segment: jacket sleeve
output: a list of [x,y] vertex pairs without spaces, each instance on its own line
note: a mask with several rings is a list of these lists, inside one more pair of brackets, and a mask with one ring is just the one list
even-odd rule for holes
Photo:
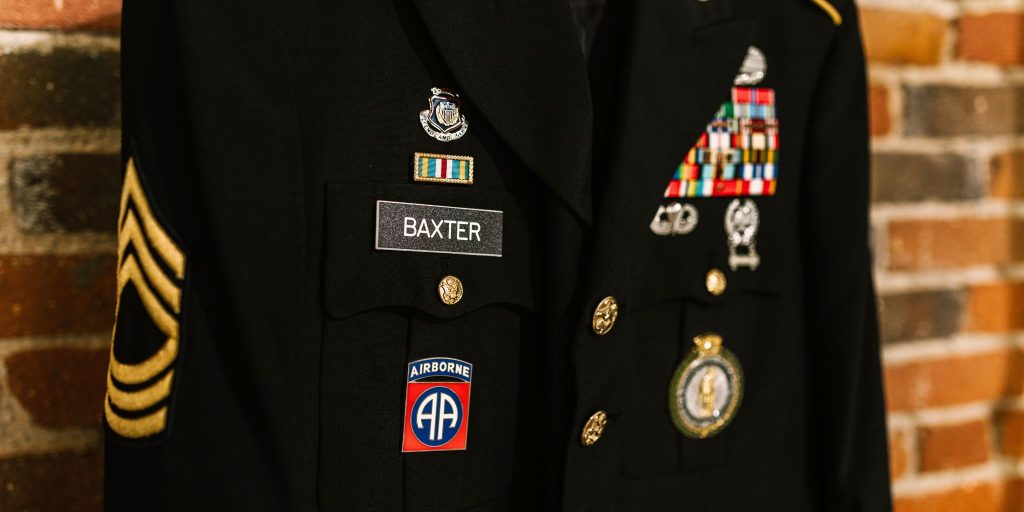
[[275,17],[267,13],[274,4],[260,1],[247,4],[244,17],[236,7],[217,2],[125,0],[122,17],[122,100],[124,180],[118,228],[117,308],[105,404],[105,510],[309,510],[314,479],[312,455],[315,393],[298,393],[292,388],[315,389],[306,376],[316,374],[307,355],[293,368],[289,346],[312,352],[315,344],[299,338],[294,272],[301,264],[278,253],[302,245],[287,234],[297,231],[283,220],[303,215],[289,188],[274,181],[275,176],[293,177],[298,167],[275,156],[291,149],[294,129],[283,120],[279,99],[290,92],[278,67],[284,52],[274,32],[264,29]]
[[844,511],[886,511],[891,509],[884,402],[883,398],[876,310],[869,239],[869,154],[867,92],[865,64],[856,10],[852,1],[844,0],[840,10],[844,21],[837,28],[825,60],[812,105],[801,194],[802,250],[810,374],[811,432],[816,436],[813,453],[818,471],[821,510]]

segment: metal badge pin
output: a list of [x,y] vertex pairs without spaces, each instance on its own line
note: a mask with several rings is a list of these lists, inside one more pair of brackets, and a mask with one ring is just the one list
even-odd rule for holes
[[653,233],[660,236],[679,235],[683,235],[691,233],[697,227],[699,216],[697,209],[693,206],[689,204],[682,204],[673,202],[668,205],[660,206],[655,216],[650,225],[650,228]]
[[742,368],[737,358],[723,346],[722,336],[712,333],[708,333],[693,338],[694,348],[678,367],[671,381],[669,392],[669,406],[671,418],[679,431],[688,437],[699,439],[709,438],[723,430],[734,417],[741,403],[744,385]]
[[431,88],[432,95],[428,101],[429,106],[428,110],[421,111],[419,116],[421,124],[426,133],[438,141],[447,142],[459,139],[468,131],[468,125],[464,115],[460,114],[461,101],[458,95],[448,89],[440,88]]
[[756,250],[756,242],[755,238],[759,227],[759,211],[755,203],[750,199],[734,199],[730,204],[725,215],[725,229],[730,253],[729,260],[730,268],[735,271],[740,267],[747,267],[755,271],[760,263],[760,258]]
[[767,69],[767,62],[765,54],[757,47],[751,46],[740,68],[739,73],[734,80],[734,85],[739,86],[752,86],[758,84],[765,78]]

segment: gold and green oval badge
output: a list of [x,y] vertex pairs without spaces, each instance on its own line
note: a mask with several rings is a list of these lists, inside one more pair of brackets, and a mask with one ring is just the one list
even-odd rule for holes
[[735,356],[722,346],[722,337],[709,332],[694,338],[695,347],[679,366],[672,378],[669,395],[669,408],[674,424],[687,437],[702,439],[714,436],[728,425],[739,408],[743,392],[743,376],[741,367]]

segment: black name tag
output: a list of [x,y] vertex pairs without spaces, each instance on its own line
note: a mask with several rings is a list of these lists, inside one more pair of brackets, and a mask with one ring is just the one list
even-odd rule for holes
[[387,250],[443,253],[498,257],[502,256],[502,245],[503,211],[407,203],[377,200],[376,250]]

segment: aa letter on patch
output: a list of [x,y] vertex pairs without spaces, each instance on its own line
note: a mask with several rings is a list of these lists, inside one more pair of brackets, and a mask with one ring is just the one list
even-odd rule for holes
[[467,446],[470,394],[473,366],[468,362],[446,357],[433,357],[408,363],[406,399],[404,421],[403,452],[415,452],[465,450]]
[[498,257],[502,255],[503,211],[396,202],[379,200],[377,204],[376,249],[385,250],[442,253]]

